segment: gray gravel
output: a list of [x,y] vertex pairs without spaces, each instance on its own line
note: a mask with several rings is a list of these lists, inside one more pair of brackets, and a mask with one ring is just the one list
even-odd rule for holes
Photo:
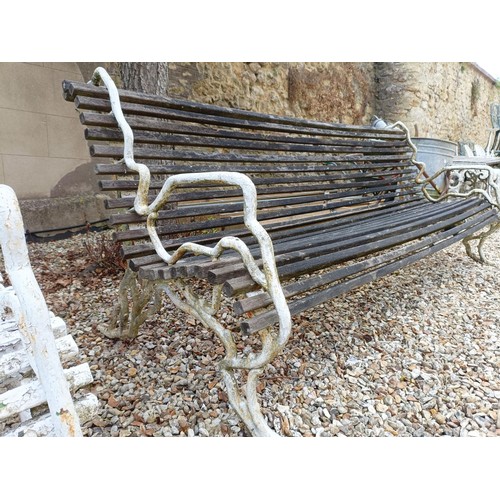
[[[460,243],[406,269],[356,290],[295,318],[292,336],[284,351],[265,371],[265,383],[260,386],[263,411],[271,426],[283,434],[293,436],[500,436],[499,400],[500,396],[500,292],[498,271],[495,267],[481,266],[468,258]],[[81,351],[81,360],[89,362],[95,381],[91,389],[100,399],[100,414],[83,429],[87,436],[246,436],[247,432],[228,404],[217,366],[223,355],[222,344],[201,326],[168,304],[143,326],[140,337],[130,342],[108,340],[99,333],[98,325],[104,324],[115,297],[120,276],[107,274],[89,263],[84,241],[96,241],[101,235],[78,235],[65,241],[29,245],[32,264],[50,309],[65,320]],[[500,236],[497,232],[486,247],[492,261],[500,263]]]

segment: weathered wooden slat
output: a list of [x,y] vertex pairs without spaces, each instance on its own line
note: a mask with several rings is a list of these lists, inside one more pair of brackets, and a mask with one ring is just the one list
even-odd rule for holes
[[[444,218],[448,213],[452,214],[478,204],[478,200],[472,199],[464,203],[451,203],[444,207],[439,205],[429,205],[425,202],[411,204],[416,208],[409,213],[404,213],[389,214],[385,217],[377,213],[376,222],[363,225],[363,220],[356,224],[356,229],[340,224],[336,229],[331,223],[328,232],[334,234],[336,238],[321,236],[327,231],[321,230],[321,226],[328,227],[328,223],[318,224],[311,226],[312,232],[293,236],[289,231],[290,236],[278,240],[273,234],[275,254],[280,262],[280,254],[297,248],[302,249],[306,252],[308,247],[312,246],[318,238],[321,244],[343,239],[344,233],[353,234],[354,229],[357,235],[361,236],[366,233],[372,232],[378,227],[390,227],[413,219],[417,219],[440,212],[438,216]],[[167,279],[176,276],[189,276],[206,277],[207,273],[201,271],[205,266],[207,272],[217,267],[223,267],[223,273],[227,274],[230,270],[229,265],[237,263],[237,268],[244,271],[239,258],[226,259],[224,264],[219,265],[202,258],[191,258],[186,265],[179,263],[175,266],[163,269],[158,269],[154,279]],[[258,256],[260,252],[250,245],[252,255]],[[148,263],[161,262],[154,255]],[[196,263],[205,260],[206,265]],[[189,268],[190,272],[186,273]]]
[[[315,121],[302,118],[281,116],[212,105],[163,96],[120,90],[119,94],[123,109],[128,112],[133,105],[138,105],[134,109],[142,108],[166,111],[170,109],[199,114],[213,115],[215,117],[225,117],[233,120],[237,119],[249,124],[253,121],[274,124],[281,124],[291,126],[297,126],[307,131],[309,127],[314,130],[363,132],[377,134],[377,137],[392,136],[405,137],[401,131],[388,129],[378,129],[368,126]],[[107,112],[111,110],[106,89],[73,81],[63,81],[63,90],[65,99],[73,101],[78,108],[100,110]]]
[[[396,172],[396,174],[372,175],[366,174],[360,179],[351,180],[347,179],[347,182],[337,183],[333,181],[338,179],[329,179],[330,176],[304,177],[304,181],[298,176],[289,178],[281,177],[258,178],[252,179],[257,187],[257,194],[265,194],[286,193],[299,190],[304,191],[336,191],[344,189],[351,189],[359,187],[384,186],[401,182],[413,181],[413,171]],[[124,180],[112,180],[100,181],[99,185],[103,191],[137,191],[139,185],[139,181],[126,179]],[[200,183],[189,185],[188,187],[182,189],[187,192],[198,190],[202,187],[203,191],[219,186],[219,191],[214,192],[217,194],[223,194],[227,187],[211,183]],[[150,189],[162,189],[164,181],[156,181],[153,179],[150,185]],[[198,196],[202,199],[206,199],[205,193],[201,192]],[[260,186],[277,186],[266,189]]]
[[[460,214],[456,220],[460,220],[465,210],[470,209],[467,213],[470,217],[482,209],[477,200],[470,200],[467,205],[457,204],[428,212],[424,210],[408,211],[392,216],[389,220],[380,217],[373,221],[368,221],[364,224],[359,222],[356,227],[348,226],[331,231],[324,230],[298,237],[278,240],[274,248],[279,273],[284,276],[287,269],[293,269],[301,266],[307,270],[312,264],[312,258],[326,254],[331,255],[344,249],[350,248],[421,228],[454,216],[458,213]],[[233,265],[227,265],[222,268],[209,271],[208,276],[209,281],[214,284],[221,284],[227,280],[248,274],[240,262]],[[256,263],[261,264],[260,259]],[[292,265],[298,262],[296,266]]]
[[[320,292],[314,293],[309,295],[305,298],[289,302],[289,308],[292,315],[295,315],[349,291],[355,288],[380,278],[398,270],[440,250],[445,248],[461,240],[466,236],[478,231],[495,221],[498,217],[495,211],[491,210],[486,218],[479,223],[474,225],[473,221],[458,234],[439,243],[427,247],[413,254],[372,271],[368,271],[354,278],[328,288]],[[241,330],[246,334],[251,334],[268,327],[277,321],[277,316],[274,310],[273,310],[246,320],[241,323]]]
[[[307,252],[310,242],[315,242],[319,240],[319,244],[330,243],[334,240],[342,241],[353,234],[363,234],[372,232],[378,227],[386,228],[395,224],[429,215],[437,209],[443,207],[430,207],[426,205],[412,206],[402,212],[393,212],[387,208],[388,214],[381,214],[379,210],[375,216],[371,214],[361,214],[346,221],[340,219],[323,222],[319,221],[308,226],[295,228],[273,234],[274,252],[278,262],[284,258],[294,259],[289,255],[292,250],[301,249]],[[176,277],[187,277],[208,278],[209,274],[215,270],[222,271],[222,274],[233,273],[232,266],[238,271],[234,275],[246,274],[246,270],[242,265],[240,257],[229,257],[225,255],[222,261],[214,262],[204,257],[187,257],[172,266],[158,267],[159,257],[151,256],[144,258],[148,264],[154,264],[154,272],[136,264],[136,260],[133,261],[136,266],[141,269],[142,276],[151,279],[170,279]],[[256,243],[246,241],[249,247],[250,252],[254,258],[260,259],[260,250]],[[464,207],[461,203],[460,210],[476,205],[473,199]],[[223,283],[224,279],[216,280],[211,281]]]
[[[393,247],[444,229],[465,219],[463,213],[451,218],[442,220],[433,217],[433,221],[423,223],[423,221],[405,228],[405,230],[399,229],[393,232],[381,232],[370,237],[354,237],[347,243],[329,253],[290,263],[278,264],[278,272],[281,279],[288,279],[306,273],[310,273],[351,259],[365,256],[369,254]],[[229,296],[233,296],[258,288],[249,275],[228,279],[223,286],[224,293]],[[477,207],[467,212],[467,216],[471,216],[483,209]],[[436,220],[440,222],[432,222]]]
[[[356,155],[352,158],[344,158],[340,161],[336,160],[335,165],[331,163],[299,165],[295,164],[286,165],[258,163],[245,165],[213,164],[209,166],[210,171],[236,171],[248,174],[277,174],[288,175],[306,173],[311,174],[321,172],[331,173],[335,172],[346,177],[366,175],[371,175],[371,172],[382,172],[386,169],[390,170],[411,168],[416,173],[415,167],[409,161],[399,162],[389,162],[383,161],[383,157],[373,157],[367,158]],[[207,171],[207,165],[192,165],[171,163],[163,165],[147,165],[153,175],[169,175],[181,173],[201,173]],[[127,169],[124,164],[97,164],[94,172],[98,175],[136,176],[137,173]],[[256,176],[252,176],[253,181],[259,178]]]
[[[158,148],[136,147],[134,151],[134,158],[144,160],[165,160],[207,162],[250,163],[259,163],[263,162],[272,163],[320,163],[336,161],[337,157],[332,153],[300,155],[280,155],[221,153],[205,152],[186,150],[181,151],[165,148]],[[398,147],[377,149],[372,147],[359,150],[364,155],[374,155],[387,154],[385,161],[408,160],[411,156],[407,149]],[[123,147],[93,144],[89,148],[91,157],[118,159],[123,158]],[[336,147],[336,154],[348,154],[354,152],[356,148],[348,147]]]
[[353,210],[345,210],[333,211],[331,214],[309,218],[305,218],[292,224],[288,222],[281,222],[274,225],[269,231],[275,241],[282,241],[299,236],[318,232],[327,229],[334,231],[346,226],[359,223],[365,220],[387,220],[402,211],[416,209],[427,201],[420,198],[415,199],[404,199],[391,202],[384,201],[383,206],[377,205],[355,205]]
[[[431,208],[426,200],[416,200],[412,202],[399,202],[381,210],[364,210],[366,211],[327,217],[317,217],[314,224],[292,227],[279,231],[268,230],[272,236],[275,243],[293,238],[316,233],[326,228],[330,231],[335,231],[351,224],[358,223],[377,217],[380,221],[391,219],[397,211],[401,211],[401,206],[405,206],[405,209],[425,206],[425,209]],[[239,257],[231,259],[224,258],[224,264],[219,261],[213,262],[210,258],[199,256],[187,256],[176,264],[163,269],[161,275],[157,278],[168,279],[177,276],[196,276],[202,278],[206,278],[208,270],[214,267],[239,260]],[[141,269],[147,273],[149,265],[156,267],[163,260],[155,253],[144,257],[136,257],[128,263],[134,271]],[[183,268],[190,269],[188,274],[183,273]],[[250,250],[254,245],[247,240]],[[179,275],[177,272],[179,267],[181,271]]]
[[[323,214],[317,214],[301,219],[290,219],[282,221],[269,223],[265,225],[266,230],[273,236],[276,231],[288,231],[298,227],[306,227],[319,221],[323,222],[350,216],[356,214],[378,212],[381,206],[371,205],[360,205],[359,202],[353,203],[346,202],[338,204],[342,210],[325,215]],[[134,259],[150,255],[155,253],[153,246],[149,243],[136,244],[124,246],[121,251],[123,259]],[[187,241],[193,241],[193,236],[178,236],[177,238],[167,239],[162,239],[161,242],[164,248],[171,251]],[[218,241],[223,233],[211,233],[203,235],[197,235],[196,240],[198,243],[209,244]],[[242,229],[230,230],[224,231],[223,236],[237,236],[246,242],[248,237],[248,231],[244,228]],[[411,198],[387,202],[383,202],[387,208],[412,202],[422,198],[419,197],[414,199]],[[129,264],[134,271],[139,270],[135,266],[133,260]],[[411,194],[418,195],[419,191],[416,190]],[[115,233],[115,239],[118,240],[119,235]]]
[[[353,203],[360,203],[360,199],[352,200],[346,202],[330,201],[354,197],[361,197],[365,194],[370,194],[382,192],[386,193],[384,197],[390,197],[397,196],[393,194],[394,187],[382,187],[378,186],[373,188],[360,190],[359,192],[351,191],[338,194],[324,193],[322,200],[305,205],[301,205],[296,208],[280,208],[275,210],[261,211],[259,214],[260,221],[296,216],[309,213],[320,212]],[[176,223],[164,224],[157,227],[157,234],[161,236],[189,231],[205,230],[217,228],[223,228],[243,224],[243,215],[236,215],[231,217],[220,218],[204,221],[184,223]],[[148,231],[142,227],[138,229],[124,230],[116,235],[116,241],[129,241],[141,239],[148,237]],[[374,200],[378,196],[373,196]],[[182,199],[186,199],[183,195]],[[368,200],[361,200],[365,202]]]
[[[175,210],[163,210],[158,213],[158,220],[172,219],[176,219],[189,216],[224,214],[242,211],[243,207],[243,202],[220,202],[220,201],[209,203],[203,201],[200,203],[195,203],[188,206],[180,206],[175,208]],[[324,194],[324,189],[319,194],[288,197],[282,197],[273,199],[259,198],[257,206],[261,210],[281,206],[308,203],[325,199]],[[144,221],[144,217],[134,213],[125,213],[110,216],[110,224],[113,225],[139,222]],[[376,186],[380,183],[379,179],[374,181],[356,182],[345,184],[328,184],[328,191],[333,191],[355,187],[370,186]],[[121,185],[123,190],[136,187],[129,185]],[[412,179],[404,176],[401,180],[407,180]],[[293,187],[289,191],[298,192]],[[199,195],[204,198],[205,193]],[[175,201],[179,200],[179,197],[172,200]],[[312,177],[309,182],[313,182]],[[307,189],[308,192],[313,190]]]
[[[157,132],[138,132],[134,134],[134,145],[150,144],[172,146],[179,146],[238,149],[257,151],[272,151],[314,153],[320,152],[325,153],[336,153],[350,151],[362,153],[366,151],[370,153],[385,148],[394,148],[395,152],[407,150],[405,143],[399,140],[395,145],[392,141],[368,141],[341,139],[334,141],[327,145],[321,144],[317,145],[290,143],[284,137],[282,141],[273,142],[254,140],[225,138],[203,137],[175,134],[165,134]],[[119,142],[123,140],[123,136],[121,130],[99,129],[85,129],[85,139],[91,141],[98,141]]]
[[[394,143],[405,143],[406,139],[403,135],[393,135],[361,132],[351,133],[344,131],[334,134],[315,136],[292,135],[289,131],[285,133],[281,132],[264,133],[250,132],[243,130],[233,130],[225,128],[217,128],[195,125],[187,125],[176,122],[170,122],[163,120],[138,116],[128,116],[128,122],[133,130],[150,131],[164,133],[181,134],[205,137],[251,140],[270,142],[283,142],[300,144],[335,145],[339,138],[346,139],[373,140],[390,141]],[[80,117],[81,123],[90,127],[99,127],[116,128],[117,124],[115,119],[112,115],[88,112],[81,112]]]
[[[328,223],[321,223],[308,227],[309,231],[303,231],[299,229],[288,231],[286,237],[279,239],[273,236],[275,257],[277,264],[286,258],[287,262],[303,257],[302,252],[309,252],[309,258],[314,252],[307,249],[318,246],[330,245],[336,242],[344,241],[347,237],[352,236],[354,228],[350,225],[342,224],[335,225],[335,220]],[[206,257],[188,257],[172,266],[163,268],[154,265],[154,271],[148,269],[147,273],[150,278],[154,275],[154,279],[167,279],[175,277],[188,277],[195,276],[199,278],[209,278],[212,283],[223,283],[227,278],[246,274],[246,270],[243,266],[240,257],[225,257],[223,261],[214,262]],[[418,218],[420,213],[407,211],[386,217],[382,216],[377,217],[375,222],[368,220],[358,219],[356,227],[356,235],[371,234],[378,227],[386,228],[391,227],[411,218]],[[260,255],[260,249],[257,244],[248,243],[251,255],[257,258],[257,264],[261,264]],[[160,259],[149,258],[149,264],[157,264]],[[297,249],[302,250],[294,256],[289,253]],[[426,215],[423,207],[420,215]]]
[[[329,199],[342,199],[342,201],[322,201],[318,203],[305,205],[301,205],[297,208],[281,208],[277,210],[262,211],[259,215],[259,220],[265,225],[266,221],[305,215],[310,213],[319,212],[361,204],[360,199],[353,199],[346,201],[340,197],[331,196]],[[231,226],[240,225],[243,223],[243,216],[234,215],[230,217],[205,220],[205,221],[182,223],[173,223],[160,225],[157,229],[158,236],[162,236],[170,234],[177,234],[185,232],[212,230],[219,227],[225,234],[218,233],[219,238],[224,235],[228,235],[227,228]],[[126,230],[116,233],[115,237],[116,241],[133,241],[146,238],[148,233],[143,227],[138,229]],[[372,196],[372,200],[379,200],[392,197],[392,190],[377,188],[380,191],[388,191],[383,195]],[[292,223],[288,219],[284,225],[291,227]],[[296,223],[299,225],[303,224],[301,217]],[[244,228],[239,234],[244,234],[247,232]]]
[[[309,292],[317,288],[322,287],[349,277],[354,277],[361,272],[371,270],[398,259],[403,256],[412,254],[424,248],[456,235],[463,230],[463,226],[459,225],[440,233],[436,233],[426,238],[402,247],[392,250],[338,269],[292,283],[283,287],[284,294],[287,299],[291,298],[302,293]],[[260,293],[238,300],[233,305],[233,310],[235,315],[240,315],[266,307],[272,304],[272,300],[267,292],[260,292]],[[477,220],[478,223],[490,217],[490,214],[483,214]]]
[[[122,102],[121,107],[126,116],[145,116],[187,122],[229,127],[277,132],[284,132],[292,134],[314,135],[321,136],[339,135],[343,131],[355,137],[363,135],[370,135],[377,134],[380,139],[392,134],[404,137],[401,131],[385,129],[375,129],[364,126],[343,126],[343,124],[314,122],[309,127],[306,123],[294,124],[282,124],[267,119],[269,115],[265,116],[263,120],[252,120],[188,111]],[[112,110],[108,100],[77,96],[74,101],[77,109],[99,111],[108,113]]]
[[[348,248],[412,230],[452,217],[458,213],[460,214],[457,220],[460,220],[466,210],[470,208],[467,213],[470,217],[482,209],[478,200],[469,200],[468,204],[457,204],[446,207],[434,207],[442,210],[426,211],[424,206],[421,210],[407,211],[394,215],[389,219],[380,217],[375,220],[358,223],[356,227],[346,226],[332,230],[320,230],[304,235],[275,240],[274,251],[279,273],[283,268],[283,264],[290,264],[299,261],[308,261],[313,257],[318,256]],[[232,265],[227,264],[222,267],[210,270],[206,276],[212,284],[220,284],[229,279],[248,274],[246,268],[242,266],[241,262],[237,262]],[[252,255],[257,256],[259,251],[251,251]],[[260,258],[256,263],[261,264]]]

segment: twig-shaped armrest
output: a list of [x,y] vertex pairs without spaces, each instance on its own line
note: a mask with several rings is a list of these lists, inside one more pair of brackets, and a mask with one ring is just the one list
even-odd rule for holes
[[[101,80],[108,90],[113,114],[124,136],[124,154],[123,161],[128,168],[139,174],[139,184],[134,204],[134,210],[137,214],[147,216],[147,230],[157,253],[166,263],[173,264],[187,252],[210,256],[215,259],[219,257],[225,249],[233,249],[240,253],[243,261],[253,279],[269,293],[279,316],[279,331],[277,342],[282,348],[288,339],[291,329],[290,313],[278,278],[272,242],[267,232],[257,220],[257,195],[255,186],[249,177],[241,173],[229,172],[211,172],[191,174],[181,174],[170,176],[153,202],[148,205],[148,195],[151,177],[148,166],[135,162],[133,150],[134,138],[132,130],[124,117],[117,88],[108,73],[102,68],[96,68],[91,81],[97,86]],[[248,248],[243,241],[235,237],[223,237],[213,248],[193,243],[185,243],[171,255],[163,248],[157,233],[155,224],[160,208],[166,204],[171,193],[178,186],[202,182],[211,182],[238,186],[242,189],[244,205],[244,222],[249,231],[254,235],[260,245],[263,265],[263,272],[259,269]]]
[[[443,173],[448,177],[447,188],[436,198],[432,201],[440,201],[449,197],[468,197],[477,194],[484,196],[492,205],[500,208],[500,169],[491,166],[486,164],[466,164],[462,165],[452,164],[444,167],[434,174],[430,179],[434,179]],[[472,184],[471,188],[467,189],[466,183]]]
[[[411,161],[419,170],[415,182],[421,185],[423,194],[429,201],[436,202],[452,196],[457,197],[468,197],[475,194],[483,195],[492,205],[500,208],[500,170],[486,164],[448,165],[444,166],[434,174],[430,175],[426,172],[425,163],[416,160],[417,149],[415,145],[411,140],[409,130],[403,123],[398,121],[386,128],[398,128],[404,131],[408,142],[413,151]],[[433,181],[442,175],[445,177],[445,186],[440,190]],[[464,190],[466,180],[474,186],[468,190]],[[432,185],[437,196],[432,192],[427,191],[428,185]],[[455,177],[451,177],[453,172],[456,173]]]
[[434,182],[434,179],[439,176],[437,175],[430,176],[426,170],[426,166],[424,162],[421,162],[416,159],[417,152],[417,148],[411,139],[409,129],[401,122],[399,121],[387,126],[388,129],[392,129],[397,128],[401,130],[405,133],[407,141],[413,151],[410,161],[417,167],[418,173],[415,179],[415,183],[421,185],[424,196],[430,201],[438,201],[427,190],[427,185],[431,185],[435,192],[441,195],[442,191]]

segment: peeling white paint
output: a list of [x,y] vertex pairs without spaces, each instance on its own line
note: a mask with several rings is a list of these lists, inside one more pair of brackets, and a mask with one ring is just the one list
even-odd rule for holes
[[[244,355],[237,353],[231,332],[224,328],[214,317],[220,298],[220,288],[214,290],[212,305],[207,305],[205,300],[201,299],[179,278],[157,283],[157,289],[163,290],[176,306],[198,319],[218,336],[226,349],[226,355],[221,365],[230,401],[233,407],[253,435],[266,436],[276,435],[267,425],[260,411],[256,392],[257,378],[263,368],[283,349],[291,333],[291,315],[278,276],[271,238],[257,219],[257,195],[255,186],[248,176],[233,172],[211,172],[173,175],[168,178],[152,203],[148,205],[148,196],[151,176],[147,165],[135,163],[133,150],[134,138],[132,130],[124,117],[117,88],[108,73],[102,68],[96,68],[91,82],[97,85],[102,81],[108,90],[113,114],[124,136],[124,152],[123,161],[129,169],[139,174],[139,184],[134,203],[134,212],[147,217],[147,229],[157,254],[168,264],[173,264],[187,252],[209,256],[217,260],[226,249],[233,249],[239,253],[253,280],[269,293],[279,318],[279,330],[277,335],[270,331],[261,332],[262,348],[261,353]],[[163,247],[156,231],[156,222],[160,209],[167,204],[171,193],[178,187],[201,182],[217,183],[241,187],[243,198],[244,224],[255,237],[260,247],[264,272],[260,270],[245,243],[237,237],[223,237],[213,248],[194,243],[184,243],[171,256]],[[249,370],[244,393],[238,389],[234,370]],[[121,287],[120,302],[126,304],[126,287]],[[126,313],[122,310],[118,317],[123,318]],[[130,273],[124,279],[132,279]],[[134,324],[135,317],[128,324]]]
[[[12,284],[12,289],[5,289],[1,284],[0,307],[8,307],[11,313],[4,315],[7,322],[10,335],[1,335],[8,338],[6,342],[0,344],[1,365],[6,377],[11,377],[16,369],[21,372],[30,366],[37,378],[32,380],[24,379],[22,385],[0,394],[0,419],[24,412],[47,401],[53,423],[55,436],[83,436],[70,391],[70,386],[77,387],[90,383],[92,379],[88,365],[83,364],[63,372],[52,327],[53,317],[49,312],[42,293],[31,268],[24,232],[24,227],[18,202],[14,191],[8,186],[0,185],[0,240],[6,271]],[[23,349],[21,353],[13,351],[20,346],[14,335],[20,337]],[[74,347],[70,343],[69,350],[74,352]],[[13,325],[13,319],[17,326],[17,332]],[[61,333],[61,325],[57,324],[58,328]],[[65,378],[69,375],[69,383]],[[27,412],[23,416],[30,417]]]

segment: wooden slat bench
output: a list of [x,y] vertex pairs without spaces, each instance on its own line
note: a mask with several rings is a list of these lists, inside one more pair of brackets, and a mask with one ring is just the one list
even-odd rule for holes
[[[256,403],[255,386],[259,373],[284,346],[292,328],[290,317],[414,262],[461,240],[470,243],[481,229],[494,226],[499,219],[497,207],[481,196],[463,196],[434,203],[421,183],[430,188],[433,180],[423,180],[422,164],[415,161],[415,149],[403,124],[383,128],[320,122],[292,117],[277,116],[122,90],[117,91],[107,73],[99,67],[90,83],[63,81],[64,99],[76,103],[93,158],[103,159],[96,167],[103,193],[110,194],[106,202],[129,268],[122,284],[117,327],[121,336],[134,336],[145,316],[143,309],[155,292],[164,291],[179,308],[193,315],[218,335],[228,352],[221,366],[231,403],[253,435],[271,435]],[[233,315],[239,318],[243,334],[260,333],[263,351],[246,355],[237,352],[233,335],[215,316],[223,296],[233,301]],[[214,300],[202,300],[187,283],[201,280],[213,285]],[[245,394],[237,388],[235,371],[248,370]],[[126,292],[131,289],[135,300],[129,313]],[[147,293],[139,296],[136,279],[141,280]]]
[[5,268],[12,285],[5,287],[0,274],[0,437],[47,436],[82,437],[81,425],[97,415],[97,397],[90,393],[75,397],[77,390],[90,384],[93,380],[88,363],[76,364],[79,348],[69,333],[63,320],[49,312],[30,265],[21,214],[16,196],[12,189],[5,185],[0,185],[0,240]]

